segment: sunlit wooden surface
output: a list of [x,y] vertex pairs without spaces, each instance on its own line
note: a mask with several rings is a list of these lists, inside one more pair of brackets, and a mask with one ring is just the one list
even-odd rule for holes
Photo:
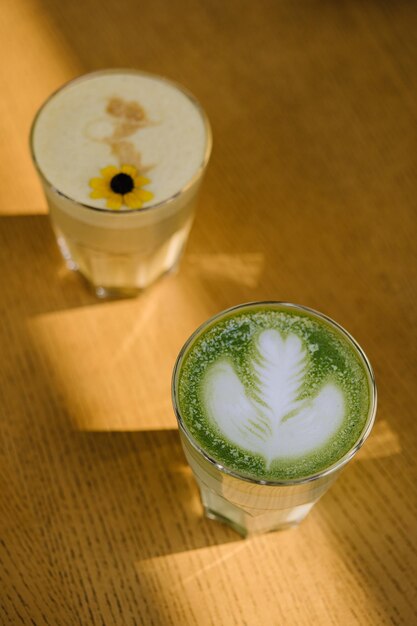
[[[43,626],[84,625],[238,625],[417,624],[417,423],[415,410],[417,183],[417,5],[411,2],[240,1],[99,1],[15,0],[3,3],[0,15],[1,72],[0,127],[0,351],[0,623]],[[170,375],[177,352],[196,325],[227,306],[258,299],[290,300],[321,310],[345,326],[364,347],[376,371],[380,399],[376,426],[368,443],[299,529],[245,540],[219,524],[202,519],[197,490],[182,455],[170,400]],[[180,274],[165,278],[135,300],[97,302],[78,277],[64,269],[49,226],[45,202],[28,154],[27,135],[35,110],[53,89],[75,75],[99,68],[130,66],[167,76],[187,86],[203,103],[212,122],[215,145],[198,212]]]

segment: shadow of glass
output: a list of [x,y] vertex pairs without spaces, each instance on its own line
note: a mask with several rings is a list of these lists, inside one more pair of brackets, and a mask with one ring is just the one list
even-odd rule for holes
[[[80,549],[77,544],[94,546],[87,551],[99,561],[111,562],[114,554],[120,563],[130,564],[135,561],[174,554],[231,542],[239,541],[239,536],[228,528],[204,519],[197,488],[190,470],[184,458],[177,431],[170,430],[129,433],[83,433],[45,426],[45,450],[54,450],[49,459],[54,485],[50,492],[41,490],[31,495],[38,523],[46,527],[51,538],[66,537],[76,552]],[[35,475],[42,472],[42,465],[31,468]],[[37,464],[37,450],[30,458]]]
[[0,283],[2,287],[1,302],[5,309],[13,311],[14,315],[22,312],[25,316],[77,307],[90,306],[99,302],[95,296],[90,292],[77,274],[67,269],[58,249],[54,235],[47,215],[26,215],[22,216],[0,216]]
[[[22,603],[38,623],[64,623],[65,619],[77,623],[80,614],[91,620],[91,612],[107,616],[109,623],[120,623],[129,605],[149,623],[165,623],[160,611],[161,590],[152,585],[145,589],[146,572],[138,571],[135,563],[239,541],[239,537],[229,529],[203,519],[197,488],[182,453],[169,398],[169,380],[172,363],[183,339],[205,317],[204,306],[196,302],[191,314],[180,314],[188,309],[192,287],[183,289],[176,277],[141,298],[89,306],[98,302],[63,265],[46,215],[0,218],[0,278],[2,286],[3,342],[0,375],[1,403],[7,417],[2,426],[6,446],[0,449],[8,475],[0,477],[3,506],[0,524],[2,562],[7,563],[11,599],[19,592]],[[173,334],[172,309],[179,317]],[[143,324],[154,332],[143,334]],[[110,340],[100,341],[108,330]],[[16,615],[12,602],[9,615]],[[153,386],[144,378],[147,371]],[[149,411],[143,416],[142,405]]]
[[[137,559],[144,559],[237,541],[241,538],[230,529],[204,519],[197,488],[190,469],[184,458],[177,430],[157,430],[138,433],[99,433],[86,435],[94,440],[94,457],[98,465],[95,492],[107,510],[109,498],[112,502],[112,510],[119,510],[119,515],[111,516],[113,529],[120,524],[122,533],[132,538],[132,544],[127,553],[131,560],[136,546]],[[132,518],[132,510],[136,513]]]
[[[71,403],[70,388],[63,389],[61,373],[53,367],[28,331],[27,320],[14,317],[10,321],[10,342],[4,342],[2,351],[3,363],[0,373],[1,402],[7,416],[4,426],[8,441],[17,444],[2,451],[7,459],[8,479],[1,493],[18,519],[23,512],[20,502],[30,502],[30,509],[22,519],[22,526],[35,537],[41,535],[45,550],[51,550],[64,566],[69,551],[80,558],[86,554],[106,562],[113,554],[116,561],[130,563],[140,560],[239,540],[238,536],[231,530],[203,519],[197,488],[189,468],[184,459],[172,410],[166,411],[168,418],[158,414],[153,421],[155,428],[150,428],[140,421],[140,404],[137,408],[139,418],[137,430],[131,427],[113,429],[104,414],[100,433],[74,429],[74,420],[89,400],[84,394]],[[159,392],[169,404],[169,384],[164,390],[159,380]],[[58,556],[53,548],[62,541],[67,544]],[[56,343],[59,354],[56,364],[67,355]],[[72,390],[76,393],[77,379],[72,372]],[[94,389],[93,372],[86,382]],[[55,335],[50,333],[51,346],[55,343]],[[117,411],[117,401],[110,409]],[[124,388],[121,375],[120,390]]]

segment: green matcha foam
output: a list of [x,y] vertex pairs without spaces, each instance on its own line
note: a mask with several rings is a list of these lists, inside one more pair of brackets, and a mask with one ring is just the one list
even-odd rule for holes
[[191,437],[212,459],[232,472],[258,480],[272,481],[302,478],[321,471],[337,462],[360,440],[371,409],[370,375],[364,359],[353,342],[344,331],[312,311],[290,305],[266,303],[239,307],[226,312],[198,331],[187,345],[177,373],[177,405],[185,428]]

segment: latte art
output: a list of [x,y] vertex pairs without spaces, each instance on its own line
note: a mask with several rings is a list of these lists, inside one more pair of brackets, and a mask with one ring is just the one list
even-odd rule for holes
[[179,372],[178,389],[179,408],[187,430],[201,448],[217,462],[232,471],[262,480],[276,480],[309,476],[333,464],[352,448],[360,436],[368,415],[370,403],[369,381],[359,352],[349,337],[312,312],[290,306],[266,304],[258,307],[244,307],[228,312],[195,337],[188,348]]
[[254,381],[253,390],[246,389],[230,361],[221,359],[211,366],[203,379],[203,391],[204,405],[209,417],[226,437],[241,448],[264,456],[268,469],[274,459],[301,456],[326,443],[342,424],[345,413],[344,394],[342,388],[334,383],[327,383],[315,394],[307,398],[300,399],[300,393],[308,365],[307,352],[298,336],[292,333],[285,338],[276,330],[270,329],[262,332],[257,338],[255,356],[252,364]]

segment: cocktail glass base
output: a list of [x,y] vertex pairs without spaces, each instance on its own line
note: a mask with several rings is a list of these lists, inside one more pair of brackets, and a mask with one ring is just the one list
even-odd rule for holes
[[156,282],[165,275],[177,273],[183,251],[183,247],[168,248],[168,253],[164,246],[148,256],[137,252],[121,253],[99,250],[81,243],[67,236],[63,236],[59,228],[55,226],[56,235],[59,248],[66,265],[69,270],[77,272],[90,291],[101,300],[113,299],[132,298],[137,296],[152,284]]

